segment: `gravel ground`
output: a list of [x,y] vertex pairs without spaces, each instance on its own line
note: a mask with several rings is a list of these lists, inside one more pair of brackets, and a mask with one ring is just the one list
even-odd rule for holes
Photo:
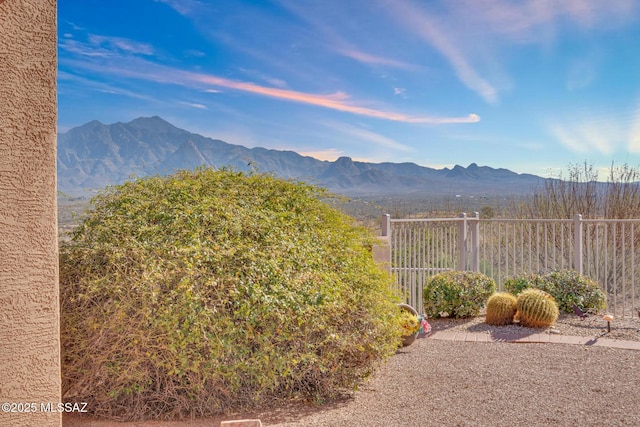
[[421,339],[392,358],[367,386],[358,391],[352,400],[302,417],[265,425],[274,426],[536,426],[626,426],[637,425],[640,419],[640,383],[638,379],[640,364],[640,352],[602,348],[565,345],[445,342]]
[[[367,383],[350,397],[319,407],[302,403],[285,405],[263,411],[190,421],[158,422],[153,421],[120,423],[94,420],[81,416],[64,416],[63,427],[203,427],[218,426],[223,419],[260,418],[265,426],[332,426],[520,426],[631,426],[640,423],[640,352],[636,351],[599,347],[553,344],[474,343],[419,339],[412,345],[402,349]],[[554,329],[565,335],[600,336],[606,329],[606,324],[600,316],[591,316],[583,321],[576,317],[563,315],[553,327],[542,330],[528,329],[534,333]],[[433,330],[463,330],[489,333],[497,328],[483,324],[483,317],[468,319],[430,320]],[[608,338],[640,341],[640,318],[614,319]],[[522,331],[522,327],[513,325],[499,328]]]

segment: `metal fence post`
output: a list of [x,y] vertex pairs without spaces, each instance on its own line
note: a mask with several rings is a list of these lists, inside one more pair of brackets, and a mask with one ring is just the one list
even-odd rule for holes
[[467,249],[466,245],[467,237],[467,217],[466,213],[462,213],[458,216],[463,220],[458,221],[458,262],[457,269],[460,271],[466,271],[466,261]]
[[578,214],[575,214],[573,224],[574,222],[574,268],[579,274],[583,274],[583,230],[582,215]]
[[390,215],[385,213],[382,217],[381,231],[381,235],[382,237],[386,237],[390,236],[390,231],[391,227],[390,222]]
[[474,212],[472,219],[470,230],[471,232],[471,263],[470,267],[471,271],[479,272],[479,212]]

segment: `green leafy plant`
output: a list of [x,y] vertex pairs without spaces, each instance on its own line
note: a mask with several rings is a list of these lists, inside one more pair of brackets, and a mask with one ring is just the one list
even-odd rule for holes
[[551,326],[557,320],[559,313],[558,307],[554,298],[549,294],[539,289],[527,289],[518,295],[517,300],[517,316],[522,326],[534,328],[538,328]]
[[496,291],[495,281],[482,273],[463,271],[449,271],[430,277],[424,286],[423,295],[424,308],[427,316],[433,318],[443,317],[445,314],[451,317],[468,317],[477,315],[484,306],[489,296]]
[[72,235],[72,240],[60,246],[61,323],[63,394],[68,401],[85,401],[95,414],[118,419],[175,418],[201,416],[265,405],[277,399],[302,398],[320,402],[351,390],[385,358],[395,353],[400,339],[400,318],[390,276],[375,264],[371,251],[374,236],[323,201],[332,196],[315,187],[259,174],[203,169],[191,172],[183,171],[168,177],[149,177],[109,188],[93,199],[92,206]]
[[500,326],[512,324],[517,310],[517,299],[513,294],[505,292],[498,292],[490,296],[487,302],[486,309],[486,317],[485,322],[490,325]]
[[544,283],[547,283],[552,295],[556,300],[561,311],[569,313],[573,313],[573,304],[575,304],[583,310],[596,312],[606,308],[606,296],[598,283],[583,275],[573,270],[561,270],[548,273],[543,276]]
[[503,283],[503,288],[514,295],[518,295],[524,290],[532,288],[541,289],[547,291],[549,290],[548,286],[549,284],[544,280],[542,275],[534,273],[527,273],[509,278]]
[[511,278],[505,281],[504,287],[507,291],[518,294],[524,290],[531,288],[540,289],[552,295],[556,301],[561,311],[568,313],[573,313],[573,303],[585,310],[597,312],[602,309],[606,308],[606,298],[605,294],[597,283],[585,276],[580,274],[573,270],[559,270],[540,275],[541,274],[527,274]]

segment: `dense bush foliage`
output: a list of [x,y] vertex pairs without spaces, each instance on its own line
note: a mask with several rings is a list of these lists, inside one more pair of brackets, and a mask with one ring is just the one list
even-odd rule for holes
[[580,274],[573,270],[560,270],[544,274],[530,274],[519,276],[506,280],[504,284],[505,289],[511,293],[518,294],[524,290],[530,288],[540,289],[550,294],[556,301],[561,311],[568,313],[573,313],[573,304],[575,304],[583,310],[596,312],[606,307],[606,298],[605,294],[597,283],[585,276]]
[[429,318],[437,318],[445,315],[458,318],[478,315],[490,296],[496,291],[495,281],[482,273],[463,271],[449,271],[430,277],[426,282],[423,292],[423,298],[425,313]]
[[549,286],[549,284],[544,280],[542,275],[534,273],[526,273],[509,278],[503,282],[503,286],[506,291],[515,295],[519,294],[524,290],[532,288],[541,289],[547,291]]
[[376,265],[370,252],[373,238],[367,230],[354,225],[351,219],[320,200],[328,195],[317,188],[264,175],[225,171],[199,170],[166,177],[150,177],[110,188],[92,200],[92,207],[70,240],[60,248],[61,330],[63,353],[63,391],[66,401],[84,401],[96,414],[123,419],[168,418],[211,415],[222,411],[264,405],[276,399],[300,397],[318,402],[354,388],[381,360],[395,352],[402,336],[397,300],[390,290],[391,278]]

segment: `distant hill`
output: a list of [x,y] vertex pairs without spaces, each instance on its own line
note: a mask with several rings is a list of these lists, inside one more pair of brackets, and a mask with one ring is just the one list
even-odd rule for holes
[[249,148],[201,136],[176,127],[159,117],[138,118],[130,122],[107,125],[93,121],[58,135],[58,189],[69,194],[81,194],[91,189],[101,189],[108,185],[119,184],[134,176],[139,177],[155,174],[168,174],[180,169],[191,169],[203,165],[219,168],[226,166],[239,170],[255,169],[286,178],[293,178],[324,186],[337,193],[355,196],[397,194],[435,195],[458,194],[486,195],[527,193],[545,179],[534,175],[515,173],[506,169],[497,169],[472,163],[467,168],[457,165],[452,169],[434,169],[411,163],[371,163],[354,161],[348,157],[342,157],[333,162],[319,160],[290,151],[273,150],[262,148]]

